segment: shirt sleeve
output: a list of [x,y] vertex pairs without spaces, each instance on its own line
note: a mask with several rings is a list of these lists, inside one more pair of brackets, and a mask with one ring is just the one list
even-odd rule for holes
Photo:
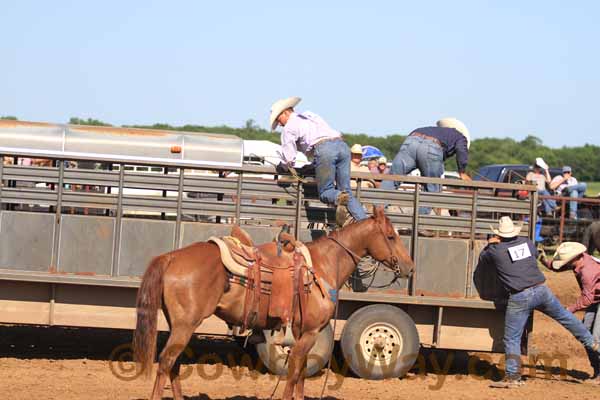
[[[557,184],[562,180],[562,176],[560,175],[558,175],[554,177],[550,183],[551,186],[555,184]],[[559,191],[558,190],[560,186],[558,186],[553,190],[557,191]]]
[[467,141],[465,137],[461,135],[461,137],[456,143],[456,156],[457,168],[459,173],[465,173],[468,162],[468,152]]
[[294,163],[296,158],[297,152],[296,137],[295,133],[293,129],[284,127],[281,135],[282,151],[283,158],[285,163]]
[[526,181],[532,181],[533,179],[532,180],[533,175],[532,172],[528,172],[525,178]]
[[593,304],[594,304],[596,294],[595,291],[595,286],[596,282],[589,279],[584,275],[582,277],[582,291],[580,297],[576,300],[574,304],[570,305],[567,309],[572,312],[575,312],[586,308]]
[[480,253],[478,263],[485,264],[491,264],[492,259],[492,255],[493,249],[492,245],[488,244]]

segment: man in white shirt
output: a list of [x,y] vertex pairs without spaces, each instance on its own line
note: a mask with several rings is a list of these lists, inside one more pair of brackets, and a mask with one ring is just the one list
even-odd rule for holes
[[[546,188],[546,184],[550,184],[551,180],[548,170],[549,170],[548,165],[542,159],[538,157],[534,165],[533,170],[526,175],[526,181],[536,183],[538,194],[545,196],[551,196],[550,192]],[[552,199],[543,198],[542,204],[545,216],[551,216],[556,206],[556,201]]]
[[367,218],[366,213],[359,201],[353,197],[350,185],[350,150],[347,145],[342,139],[341,133],[333,129],[319,116],[309,111],[297,114],[293,109],[302,99],[298,97],[291,97],[276,101],[271,107],[270,122],[273,131],[280,124],[283,128],[281,136],[283,163],[278,166],[278,171],[284,171],[294,163],[298,150],[307,154],[312,154],[314,158],[317,184],[320,200],[325,203],[338,206],[338,215],[343,211],[343,207],[347,206],[348,212],[358,221]]
[[[555,176],[550,183],[550,188],[555,191],[556,195],[561,196],[567,196],[573,198],[583,198],[587,188],[586,183],[579,183],[572,175],[572,170],[570,166],[563,166],[562,175]],[[570,201],[569,208],[570,219],[577,219],[578,201]]]

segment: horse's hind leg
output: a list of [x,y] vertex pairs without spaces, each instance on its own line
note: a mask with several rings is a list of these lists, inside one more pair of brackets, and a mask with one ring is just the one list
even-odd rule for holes
[[[181,362],[181,354],[175,358],[175,362],[170,372],[170,378],[172,391],[174,400],[183,399],[183,393],[181,385],[180,372]],[[163,307],[163,312],[165,316],[169,326],[169,330],[171,333],[173,329],[170,316],[166,307]],[[189,343],[189,337],[188,340]]]
[[294,397],[296,400],[300,400],[304,399],[304,378],[308,353],[315,343],[317,338],[318,330],[313,331],[309,331],[302,334],[293,347],[289,357],[288,368],[288,377],[282,400],[290,400]]
[[173,394],[175,400],[183,400],[183,398],[179,376],[179,364],[173,369],[175,362],[187,345],[196,325],[185,324],[173,324],[171,328],[170,336],[159,358],[159,364],[156,379],[151,398],[151,400],[161,400],[167,377],[171,378]]

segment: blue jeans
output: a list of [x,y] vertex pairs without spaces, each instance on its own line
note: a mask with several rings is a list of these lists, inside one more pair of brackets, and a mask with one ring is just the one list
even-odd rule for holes
[[[600,343],[600,308],[598,304],[595,304],[588,307],[585,311],[583,322],[584,326],[590,331],[593,337],[595,342]],[[591,364],[594,370],[594,374],[596,375],[600,373],[600,358],[597,353],[590,350],[586,349]]]
[[[556,208],[556,201],[552,199],[542,199],[542,203],[545,215],[546,214],[551,214],[554,209]],[[549,191],[545,189],[543,190],[538,190],[538,194],[540,195],[549,196],[552,194],[548,192]]]
[[506,357],[506,376],[519,377],[520,373],[521,340],[525,326],[532,312],[537,309],[555,320],[568,330],[585,346],[586,350],[593,351],[594,339],[588,329],[570,312],[564,308],[546,285],[539,285],[511,295],[509,297],[505,315],[505,323],[504,342]]
[[327,141],[317,145],[314,149],[314,158],[316,166],[316,177],[319,197],[322,202],[333,205],[337,204],[337,199],[341,192],[345,192],[349,193],[348,212],[358,221],[367,218],[367,214],[360,203],[352,194],[350,183],[350,150],[345,142],[341,140]]
[[[583,198],[586,191],[587,187],[586,183],[577,183],[579,184],[568,186],[563,189],[563,194],[572,198]],[[571,219],[576,219],[577,217],[578,201],[570,201],[569,206],[569,211]]]
[[[400,149],[393,160],[390,173],[396,175],[406,175],[417,168],[421,171],[421,176],[440,178],[444,172],[444,150],[440,145],[429,139],[416,136],[408,136],[403,143]],[[383,181],[381,188],[391,190],[396,189],[400,186],[401,182]],[[425,190],[429,192],[441,192],[441,185],[429,183],[425,185]],[[430,209],[426,207],[422,207],[418,210],[420,214],[428,214]]]

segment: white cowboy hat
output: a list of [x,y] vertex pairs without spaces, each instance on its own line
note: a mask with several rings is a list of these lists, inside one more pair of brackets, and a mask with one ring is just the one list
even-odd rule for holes
[[522,224],[515,225],[510,217],[506,216],[502,216],[499,221],[498,229],[494,229],[490,224],[490,228],[495,235],[505,238],[511,238],[517,236],[520,232],[522,228]]
[[555,270],[559,270],[564,266],[572,261],[573,259],[582,254],[587,250],[586,246],[580,243],[576,242],[562,242],[557,249],[552,262],[552,268]]
[[439,127],[449,128],[453,128],[460,132],[467,140],[467,144],[468,150],[470,147],[471,138],[470,140],[470,134],[464,123],[455,118],[450,117],[448,118],[443,118],[437,121],[436,125]]
[[276,129],[278,124],[277,119],[282,112],[289,108],[293,108],[301,101],[301,97],[291,97],[283,99],[278,100],[271,106],[270,121],[270,125],[272,130]]
[[382,156],[382,158],[381,156],[378,160],[378,164],[387,164],[387,158]]
[[537,157],[535,160],[535,164],[543,169],[548,169],[548,165],[547,164],[541,157]]
[[361,154],[362,156],[362,146],[359,144],[355,144],[350,148],[351,153],[356,154]]

